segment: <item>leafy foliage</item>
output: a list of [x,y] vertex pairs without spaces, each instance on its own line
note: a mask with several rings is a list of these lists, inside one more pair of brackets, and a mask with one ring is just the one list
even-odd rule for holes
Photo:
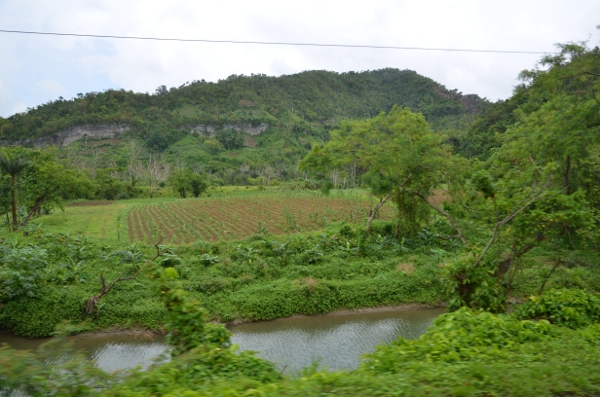
[[497,269],[488,263],[473,268],[474,259],[471,257],[460,257],[444,267],[444,277],[448,291],[448,299],[447,301],[448,309],[452,311],[457,310],[462,307],[468,307],[474,309],[482,309],[498,313],[506,311],[506,299],[505,292],[497,276]]
[[41,285],[45,279],[45,269],[48,265],[48,254],[45,249],[33,246],[17,247],[0,246],[0,262],[2,265],[0,268],[0,301],[7,301],[12,299],[25,298],[32,298],[37,296]]
[[534,353],[528,344],[532,342],[541,342],[549,340],[555,332],[550,324],[544,321],[537,322],[516,320],[505,316],[495,315],[489,313],[472,311],[465,307],[455,312],[441,315],[422,337],[417,340],[408,340],[401,338],[386,346],[381,346],[372,354],[367,354],[363,367],[377,373],[390,372],[400,372],[420,361],[452,363],[470,361],[486,361],[493,357],[499,359],[510,357],[512,352]]
[[521,319],[544,319],[554,324],[566,326],[572,328],[579,328],[600,322],[600,300],[597,296],[581,290],[573,289],[554,289],[545,292],[542,296],[531,296],[527,302],[517,308],[514,313],[514,316]]

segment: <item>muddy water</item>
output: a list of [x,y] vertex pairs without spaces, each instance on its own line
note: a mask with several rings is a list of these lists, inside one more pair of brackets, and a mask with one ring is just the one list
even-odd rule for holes
[[[409,339],[418,338],[444,309],[417,309],[413,310],[396,310],[339,314],[319,316],[298,316],[270,321],[245,324],[231,327],[233,335],[232,342],[238,344],[241,350],[255,350],[260,357],[276,362],[278,368],[293,372],[319,361],[321,367],[332,369],[351,369],[357,366],[361,355],[374,349],[376,345],[389,342],[401,336]],[[99,368],[109,372],[140,366],[144,368],[152,364],[153,360],[169,352],[162,337],[155,337],[151,340],[147,335],[111,335],[75,336],[69,339],[75,349],[80,350],[89,360],[94,360]],[[33,340],[17,337],[7,334],[0,334],[0,343],[6,343],[13,348],[35,350],[47,340]],[[63,358],[65,353],[50,349],[46,357],[50,362]]]
[[259,356],[277,363],[278,368],[294,371],[305,367],[316,361],[320,361],[320,367],[327,367],[331,369],[351,369],[357,367],[360,356],[367,352],[373,351],[376,345],[390,342],[401,336],[408,339],[417,339],[445,309],[419,309],[417,310],[400,310],[318,316],[300,316],[269,321],[240,325],[232,328],[233,335],[232,342],[239,344],[240,348],[257,351]]
[[167,353],[168,349],[161,336],[149,336],[141,334],[135,335],[112,334],[69,337],[66,344],[46,345],[48,347],[42,349],[43,344],[50,342],[50,338],[38,339],[28,339],[0,332],[0,344],[5,343],[14,349],[29,350],[39,352],[41,357],[48,363],[62,360],[76,352],[82,353],[87,359],[95,361],[96,365],[103,370],[109,372],[138,367],[146,368],[153,363],[155,359],[159,359]]

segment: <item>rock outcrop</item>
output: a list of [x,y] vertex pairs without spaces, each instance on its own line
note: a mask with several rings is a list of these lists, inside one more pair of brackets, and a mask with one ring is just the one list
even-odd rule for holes
[[5,146],[11,145],[16,146],[29,146],[40,147],[52,145],[61,146],[66,146],[75,141],[87,138],[90,139],[95,139],[118,138],[126,132],[130,130],[130,126],[123,124],[99,124],[93,125],[89,124],[87,125],[75,126],[56,133],[51,136],[40,138],[33,138],[12,142],[0,142],[0,145]]
[[209,124],[201,124],[190,127],[190,133],[195,134],[203,134],[207,135],[212,136],[216,134],[217,130],[232,130],[254,136],[259,135],[266,131],[270,125],[266,123],[262,123],[257,126],[253,126],[249,123],[247,124],[226,124],[219,128],[215,125]]
[[[130,125],[122,124],[88,124],[84,125],[76,126],[58,132],[50,136],[41,138],[32,138],[14,142],[0,141],[0,146],[25,146],[42,147],[51,145],[56,146],[66,146],[73,142],[84,139],[88,139],[93,140],[118,138],[131,129]],[[218,130],[234,130],[238,132],[253,136],[260,135],[268,129],[269,124],[264,123],[254,126],[248,123],[246,124],[226,124],[220,127],[212,124],[202,124],[181,128],[188,130],[193,134],[202,134],[214,136]]]

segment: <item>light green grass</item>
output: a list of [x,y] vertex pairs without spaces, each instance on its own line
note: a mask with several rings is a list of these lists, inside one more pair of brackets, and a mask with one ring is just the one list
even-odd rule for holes
[[[85,205],[65,206],[64,210],[56,209],[53,213],[36,218],[32,222],[41,226],[46,233],[58,233],[85,236],[108,245],[129,241],[127,226],[127,213],[133,206],[146,203],[171,202],[174,198],[162,198],[160,199],[139,199],[114,201],[101,205]],[[5,229],[0,233],[0,237],[11,238],[22,233],[22,229],[16,232],[8,233]]]

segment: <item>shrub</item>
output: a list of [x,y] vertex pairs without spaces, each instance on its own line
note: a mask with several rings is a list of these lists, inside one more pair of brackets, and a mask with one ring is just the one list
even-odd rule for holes
[[566,326],[572,328],[580,328],[600,321],[600,299],[595,295],[582,290],[568,289],[555,289],[546,292],[540,296],[531,296],[527,302],[516,308],[513,314],[516,318],[523,319],[544,319],[554,324]]
[[377,347],[374,353],[366,355],[362,368],[369,371],[378,373],[393,372],[401,372],[413,365],[420,363],[430,363],[437,362],[454,363],[466,361],[483,361],[509,358],[511,353],[518,352],[535,354],[535,348],[530,351],[525,348],[531,342],[539,342],[549,340],[554,333],[553,326],[546,321],[535,322],[531,321],[520,321],[505,315],[496,315],[486,312],[476,311],[466,308],[462,308],[454,312],[441,315],[419,340],[408,340],[400,338],[390,344]]
[[472,258],[466,257],[462,257],[444,267],[443,277],[446,283],[448,295],[447,305],[450,311],[456,310],[464,306],[476,309],[481,309],[499,313],[505,311],[506,303],[506,299],[503,288],[495,274],[494,267],[484,262],[474,268]]
[[48,264],[48,254],[46,250],[35,246],[15,247],[2,246],[0,249],[0,282],[0,300],[4,301],[26,297],[32,298],[38,295],[38,290],[45,277],[44,270]]

